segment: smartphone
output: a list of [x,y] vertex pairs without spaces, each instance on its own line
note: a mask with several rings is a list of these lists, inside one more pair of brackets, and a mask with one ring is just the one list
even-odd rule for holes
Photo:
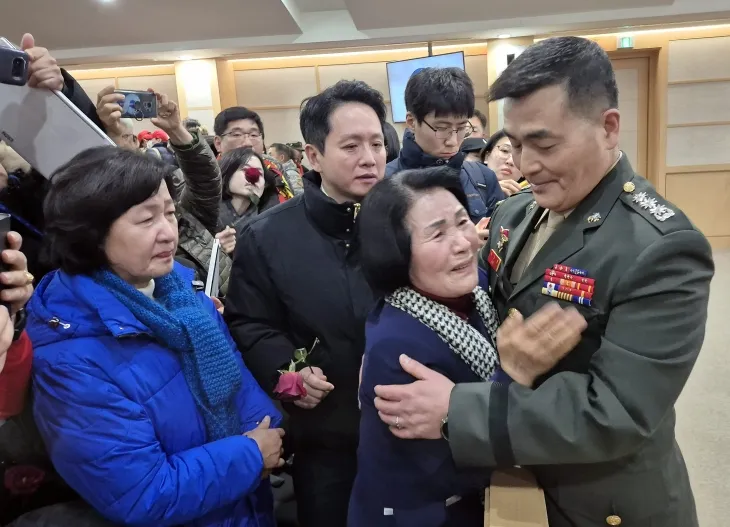
[[119,103],[122,108],[122,118],[130,118],[140,120],[157,117],[157,99],[155,94],[145,91],[118,90],[114,91],[125,96],[125,100]]
[[29,74],[29,66],[30,58],[25,52],[15,49],[0,47],[0,83],[9,85],[22,86],[28,82]]

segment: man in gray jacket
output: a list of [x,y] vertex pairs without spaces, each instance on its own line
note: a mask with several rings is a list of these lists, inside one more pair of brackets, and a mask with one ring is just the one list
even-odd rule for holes
[[[676,206],[663,200],[651,183],[634,172],[627,157],[619,149],[620,118],[617,86],[609,57],[596,43],[572,36],[541,40],[513,61],[491,87],[490,99],[505,100],[505,130],[515,150],[515,162],[532,186],[502,202],[491,219],[489,241],[481,256],[490,273],[490,291],[503,324],[496,338],[502,367],[514,382],[457,384],[405,357],[401,365],[419,380],[411,385],[376,388],[381,417],[397,437],[448,440],[455,463],[463,468],[524,467],[532,471],[545,492],[550,527],[640,526],[645,527],[696,527],[698,522],[688,473],[675,438],[675,405],[703,345],[713,264],[709,243]],[[580,341],[565,357],[547,355],[544,348],[531,345],[531,337],[543,334],[559,342],[567,328],[528,318],[549,301],[576,308],[588,323]]]

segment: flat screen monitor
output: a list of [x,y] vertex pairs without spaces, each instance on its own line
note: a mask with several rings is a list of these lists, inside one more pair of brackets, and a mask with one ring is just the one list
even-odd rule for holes
[[387,71],[393,121],[399,123],[406,122],[405,89],[408,81],[413,74],[427,67],[456,67],[461,69],[465,69],[464,55],[463,51],[447,54],[387,63]]

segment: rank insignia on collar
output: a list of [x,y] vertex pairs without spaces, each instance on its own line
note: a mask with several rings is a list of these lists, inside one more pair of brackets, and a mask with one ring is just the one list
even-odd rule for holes
[[505,229],[504,227],[500,226],[499,233],[499,239],[497,245],[497,252],[501,252],[507,243],[509,239],[509,229]]
[[600,221],[601,217],[600,213],[596,212],[587,217],[587,222],[590,223],[596,223]]
[[658,202],[656,198],[650,196],[645,192],[640,192],[632,195],[632,201],[641,208],[647,210],[656,219],[661,222],[665,221],[675,215],[675,212],[670,208],[665,205]]

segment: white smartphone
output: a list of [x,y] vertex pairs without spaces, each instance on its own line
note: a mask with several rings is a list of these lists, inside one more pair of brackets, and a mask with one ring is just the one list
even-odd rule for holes
[[[0,84],[0,138],[4,141],[45,177],[49,178],[55,170],[86,149],[101,146],[112,146],[116,144],[60,92],[14,85]],[[0,37],[0,46],[12,49],[18,48],[5,38]]]

